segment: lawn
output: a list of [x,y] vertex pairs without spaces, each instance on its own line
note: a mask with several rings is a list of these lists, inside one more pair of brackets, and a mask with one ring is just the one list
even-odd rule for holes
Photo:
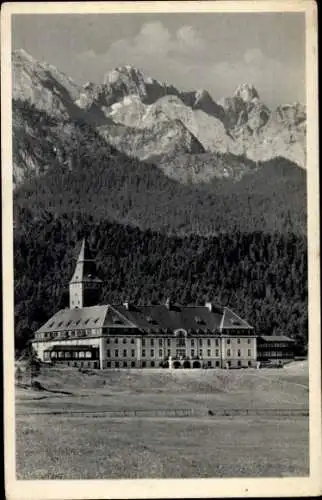
[[308,444],[307,440],[308,424],[304,418],[294,420],[276,419],[251,419],[239,417],[222,419],[158,418],[127,418],[119,419],[74,417],[70,419],[58,416],[45,416],[29,417],[19,417],[17,428],[17,470],[19,479],[89,479],[130,478],[241,477],[245,476],[262,477],[272,476],[277,477],[308,474]]
[[[46,368],[38,378],[42,385],[51,392],[20,389],[16,391],[17,416],[16,421],[17,475],[18,479],[78,479],[222,477],[276,477],[308,475],[308,417],[256,417],[208,417],[208,408],[308,408],[308,379],[306,370],[255,370],[229,371],[201,370],[185,372],[143,371],[115,371],[84,374],[69,369],[52,371]],[[144,417],[114,418],[103,414],[53,415],[52,411],[96,411],[128,408],[135,409],[192,408],[196,416],[179,418]],[[60,390],[71,394],[60,394]]]

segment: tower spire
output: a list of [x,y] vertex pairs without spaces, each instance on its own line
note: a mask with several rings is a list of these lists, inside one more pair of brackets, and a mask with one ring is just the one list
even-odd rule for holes
[[92,255],[86,238],[83,238],[80,249],[74,272],[69,286],[70,306],[71,309],[84,307],[97,304],[102,283],[102,280],[97,275],[95,260]]

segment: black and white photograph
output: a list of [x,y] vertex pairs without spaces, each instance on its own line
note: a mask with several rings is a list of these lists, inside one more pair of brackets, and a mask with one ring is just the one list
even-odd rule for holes
[[[3,269],[6,483],[9,498],[95,498],[91,485],[107,484],[97,498],[140,498],[139,486],[149,498],[240,496],[297,496],[320,493],[321,446],[319,210],[316,9],[314,2],[229,2],[127,2],[73,3],[5,4],[2,14],[2,114],[7,122],[2,128]],[[123,480],[130,480],[126,495]]]

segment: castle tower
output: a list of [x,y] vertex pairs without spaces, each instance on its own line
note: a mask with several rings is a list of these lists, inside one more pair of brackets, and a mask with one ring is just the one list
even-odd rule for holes
[[102,281],[97,277],[95,260],[93,258],[90,252],[86,239],[84,238],[82,242],[80,251],[76,265],[75,270],[69,285],[69,297],[70,309],[80,308],[95,305],[98,303],[100,293],[102,285]]

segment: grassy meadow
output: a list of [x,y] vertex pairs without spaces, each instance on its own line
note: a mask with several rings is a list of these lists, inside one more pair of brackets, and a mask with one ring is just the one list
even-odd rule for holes
[[[306,365],[294,363],[283,369],[251,370],[141,370],[111,370],[84,373],[68,368],[61,369],[44,367],[37,379],[44,390],[37,391],[25,388],[16,388],[16,466],[18,479],[87,479],[146,478],[227,477],[279,477],[308,475],[308,417],[300,416],[256,415],[256,410],[289,409],[308,409],[308,371]],[[126,409],[136,410],[181,409],[192,409],[192,415],[188,417],[150,416],[113,417],[103,411]],[[211,416],[208,411],[219,409],[251,409],[255,412],[248,416]]]

